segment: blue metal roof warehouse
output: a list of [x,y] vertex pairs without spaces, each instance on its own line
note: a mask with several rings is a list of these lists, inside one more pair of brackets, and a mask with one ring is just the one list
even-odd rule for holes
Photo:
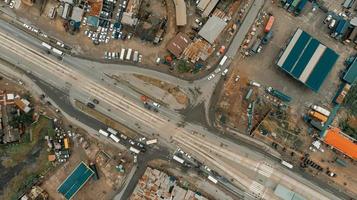
[[277,65],[296,79],[303,83],[312,90],[316,92],[319,90],[323,82],[331,70],[338,58],[340,56],[335,52],[321,43],[299,28],[298,28],[291,39],[289,43],[281,55],[277,63]]
[[343,78],[347,83],[352,84],[353,84],[356,79],[357,75],[357,58],[355,58],[353,62],[350,65],[348,69]]

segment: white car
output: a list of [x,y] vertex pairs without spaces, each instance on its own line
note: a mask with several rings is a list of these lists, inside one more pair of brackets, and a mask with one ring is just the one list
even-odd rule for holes
[[238,82],[240,80],[240,76],[238,74],[235,79],[235,82]]
[[14,0],[13,2],[12,0],[9,5],[10,8],[14,8],[15,4]]
[[153,105],[158,108],[160,108],[160,104],[159,104],[155,102],[153,102]]
[[139,63],[143,62],[142,61],[142,55],[140,53],[138,60]]
[[222,69],[218,67],[214,72],[217,74],[220,73],[221,70]]
[[212,80],[215,76],[215,74],[211,74],[208,78],[208,80]]
[[110,26],[109,32],[110,30],[112,33],[114,26],[113,22]]
[[222,72],[222,76],[225,76],[227,74],[228,70],[227,68],[223,70],[225,71]]

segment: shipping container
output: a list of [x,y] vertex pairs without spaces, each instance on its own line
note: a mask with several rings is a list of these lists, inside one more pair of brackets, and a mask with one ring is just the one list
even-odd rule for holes
[[126,55],[126,60],[130,60],[131,58],[132,49],[130,48],[129,48]]
[[120,60],[124,60],[125,52],[126,49],[124,48],[122,48],[120,54]]
[[64,138],[64,147],[65,149],[69,149],[69,139],[68,138]]
[[174,160],[182,164],[184,163],[184,160],[181,158],[175,155],[173,157]]
[[116,135],[119,133],[117,131],[109,127],[107,128],[107,132],[108,132],[112,134]]
[[324,123],[328,120],[328,117],[318,112],[314,111],[310,111],[309,114],[310,116]]
[[318,112],[328,117],[330,115],[330,111],[326,109],[321,107],[322,106],[312,105],[311,107],[313,110]]
[[49,50],[53,49],[52,48],[50,45],[44,42],[42,42],[42,46],[43,46]]
[[293,165],[283,160],[282,159],[281,164],[289,168],[290,169],[294,168],[293,167]]
[[271,29],[273,25],[275,19],[274,16],[271,15],[269,18],[264,30],[267,34]]
[[223,57],[220,62],[219,65],[222,66],[223,66],[226,61],[228,57],[227,56],[223,56]]
[[157,143],[157,139],[153,139],[151,140],[147,140],[146,143],[148,145]]
[[139,154],[141,152],[139,150],[131,146],[129,149],[130,151],[136,154]]
[[105,131],[101,129],[99,129],[99,133],[104,136],[106,137],[110,136],[108,135],[110,134]]
[[208,178],[208,179],[214,183],[215,184],[219,183],[218,182],[217,179],[216,179],[209,175]]

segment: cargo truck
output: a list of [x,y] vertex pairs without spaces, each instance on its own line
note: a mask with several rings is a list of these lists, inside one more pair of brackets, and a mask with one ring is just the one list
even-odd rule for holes
[[131,146],[129,149],[130,151],[136,154],[139,154],[141,152],[139,150]]
[[126,60],[130,60],[131,58],[132,49],[130,48],[129,48],[126,56]]
[[101,129],[99,131],[100,134],[106,137],[110,136],[108,135],[110,134],[105,131]]
[[90,170],[91,168],[94,173],[93,178],[95,180],[99,180],[99,175],[96,167],[94,163],[90,163],[89,166]]
[[294,13],[297,17],[298,16],[304,8],[308,0],[301,0],[297,6]]
[[346,84],[343,88],[342,90],[335,100],[335,103],[340,104],[342,104],[345,98],[351,87],[349,84]]
[[69,149],[69,139],[68,138],[64,138],[64,147],[65,149]]
[[254,44],[251,50],[253,53],[259,53],[261,49],[260,47],[261,43],[261,39],[258,38]]
[[309,114],[310,116],[324,123],[328,120],[328,117],[316,111],[310,111]]
[[52,48],[50,45],[44,42],[42,42],[42,46],[43,46],[49,50],[53,49]]
[[108,126],[107,131],[112,134],[116,135],[119,133],[117,131],[109,127]]
[[120,54],[120,60],[124,60],[125,52],[125,48],[122,48]]
[[174,154],[173,159],[181,164],[185,163],[183,162],[185,161],[181,158],[175,155]]
[[223,56],[223,57],[220,62],[219,65],[219,66],[223,66],[226,61],[228,57],[227,56]]
[[273,35],[273,31],[271,30],[267,33],[266,33],[262,40],[262,44],[264,44],[264,45],[268,43],[272,37]]
[[113,134],[112,134],[109,136],[114,142],[119,143],[120,139]]
[[275,19],[274,16],[271,15],[269,18],[264,30],[266,34],[267,33],[270,32],[271,29],[273,25]]
[[157,143],[157,139],[151,139],[153,140],[148,140],[146,141],[146,145],[156,144]]
[[219,183],[218,182],[218,180],[213,177],[209,175],[208,177],[208,181],[209,180],[215,184]]
[[300,1],[301,0],[294,0],[291,4],[288,10],[289,12],[293,12],[296,8]]
[[312,105],[311,108],[311,109],[320,113],[328,117],[330,115],[330,111],[329,111],[326,109],[316,105]]
[[139,62],[138,61],[139,52],[138,51],[134,51],[133,57],[133,61],[135,62]]
[[271,87],[268,87],[267,90],[271,95],[276,97],[280,99],[280,100],[285,102],[289,102],[291,101],[291,97],[283,93],[278,90],[275,89]]

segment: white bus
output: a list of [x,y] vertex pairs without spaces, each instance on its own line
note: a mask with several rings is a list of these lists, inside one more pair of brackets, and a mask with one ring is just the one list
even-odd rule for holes
[[112,134],[109,136],[114,142],[119,143],[120,139],[113,134]]
[[174,160],[182,164],[184,163],[184,160],[181,158],[175,155],[173,157]]
[[294,168],[293,167],[293,165],[283,160],[281,162],[282,166],[283,165],[290,169]]
[[217,179],[216,179],[209,175],[208,178],[208,179],[214,183],[215,184],[219,183],[218,182]]
[[220,66],[223,66],[226,61],[228,57],[227,56],[223,56],[223,57],[219,63]]
[[146,141],[146,145],[149,145],[157,143],[157,139],[151,139],[153,140],[148,140]]
[[50,45],[44,42],[42,42],[42,46],[43,46],[48,49],[51,50],[52,48]]
[[119,133],[117,131],[109,127],[108,126],[107,131],[112,134],[116,135]]
[[124,48],[122,48],[120,54],[120,60],[124,60],[125,52],[126,49]]
[[132,50],[133,49],[129,48],[126,56],[126,60],[130,60],[131,56]]
[[136,154],[139,154],[141,152],[139,150],[131,146],[129,149],[130,151]]
[[106,137],[110,136],[108,135],[110,134],[105,131],[101,129],[99,129],[99,133]]
[[61,56],[63,55],[63,52],[55,48],[52,48],[52,51],[57,54]]

